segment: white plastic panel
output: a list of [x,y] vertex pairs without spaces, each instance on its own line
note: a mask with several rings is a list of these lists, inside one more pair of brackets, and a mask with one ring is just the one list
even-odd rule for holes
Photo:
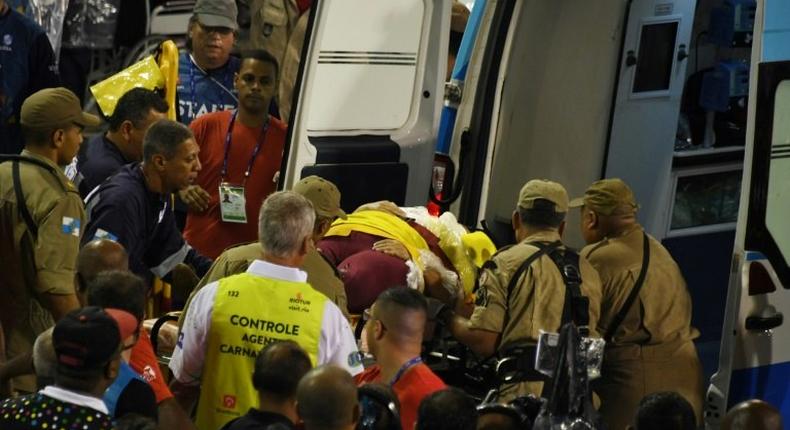
[[788,214],[790,214],[790,81],[784,81],[778,84],[775,99],[771,156],[771,161],[769,169],[769,181],[766,212],[766,226],[771,233],[787,263],[790,265],[790,222],[788,222]]
[[[412,104],[412,96],[417,74],[417,60],[425,10],[424,3],[417,1],[366,0],[333,0],[324,17],[323,31],[318,42],[319,51],[313,87],[321,92],[320,97],[311,97],[308,109],[307,124],[308,131],[357,130],[391,130],[401,128],[408,120]],[[396,38],[392,32],[381,30],[386,28],[398,29]],[[350,93],[361,95],[356,97],[349,97]]]

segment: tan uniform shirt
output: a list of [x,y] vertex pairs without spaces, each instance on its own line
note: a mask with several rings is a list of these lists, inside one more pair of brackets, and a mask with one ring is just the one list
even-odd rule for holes
[[[343,282],[338,277],[335,270],[316,249],[311,249],[307,254],[301,268],[308,274],[307,282],[318,291],[325,295],[337,305],[348,319],[347,300]],[[237,246],[226,250],[216,259],[207,273],[200,281],[190,296],[190,301],[199,289],[208,284],[219,280],[225,277],[244,272],[252,261],[261,257],[261,249],[259,243],[255,242],[249,244]],[[183,314],[187,311],[185,306]]]
[[[649,235],[650,261],[643,285],[637,299],[614,334],[612,343],[607,345],[601,378],[592,383],[601,400],[600,412],[609,428],[623,428],[631,422],[640,401],[645,395],[659,391],[676,391],[691,403],[700,421],[703,398],[702,370],[692,340],[700,334],[691,325],[691,300],[684,280],[677,265],[664,247]],[[583,248],[582,253],[599,272],[603,290],[598,332],[605,333],[610,323],[622,307],[633,287],[641,269],[643,254],[643,230],[638,226],[623,236],[607,239]]]
[[300,12],[295,0],[250,0],[250,7],[251,21],[249,46],[254,49],[264,49],[273,55],[278,61],[279,69],[278,105],[282,119],[287,123],[290,117],[292,95],[299,67],[303,43],[310,11]]
[[[615,345],[629,344],[652,345],[681,340],[689,340],[698,337],[699,333],[691,327],[691,300],[684,280],[677,265],[664,247],[652,237],[648,236],[650,245],[650,264],[638,297],[613,337]],[[598,331],[603,334],[622,307],[632,289],[641,270],[643,254],[643,229],[636,228],[630,232],[618,238],[607,239],[583,248],[582,253],[599,273],[602,286],[601,312]]]
[[[12,179],[12,162],[0,163],[0,261],[4,265],[0,275],[0,320],[6,339],[6,353],[9,358],[30,351],[37,335],[54,324],[51,314],[44,309],[38,298],[41,294],[66,295],[75,293],[74,281],[81,231],[85,224],[85,210],[77,190],[54,162],[24,150],[21,155],[43,162],[52,167],[53,171],[29,162],[20,162],[20,176],[24,202],[17,202]],[[19,204],[25,204],[38,230],[37,236],[33,236],[19,212]],[[19,378],[14,388],[33,392],[36,387],[32,378]]]
[[[561,239],[557,232],[542,232],[528,237],[518,244],[500,252],[491,259],[495,266],[484,267],[479,280],[478,300],[470,322],[470,328],[501,333],[500,352],[510,345],[523,342],[536,342],[540,331],[559,332],[565,299],[566,286],[558,268],[548,255],[542,256],[532,263],[512,292],[510,302],[506,304],[507,288],[511,278],[523,262],[540,249],[527,243],[537,241],[550,243]],[[597,273],[586,259],[580,255],[579,264],[582,280],[581,293],[589,298],[589,313],[590,335],[598,337],[596,330],[599,313],[600,295],[600,282]],[[504,388],[499,399],[506,400],[516,395],[531,393],[539,396],[542,383],[522,384],[515,390]],[[506,312],[509,312],[509,320],[505,321]]]

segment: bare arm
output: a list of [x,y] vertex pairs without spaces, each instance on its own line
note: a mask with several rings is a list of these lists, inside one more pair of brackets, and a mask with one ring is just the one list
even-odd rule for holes
[[187,430],[192,430],[196,429],[189,417],[176,398],[170,398],[165,400],[164,400],[158,405],[159,417],[159,423],[158,428],[164,430],[178,429]]
[[55,321],[59,320],[69,312],[80,307],[76,294],[53,294],[45,293],[40,295],[40,299],[43,306],[46,309],[51,313]]
[[169,388],[174,395],[178,405],[182,411],[193,411],[197,403],[200,392],[200,385],[186,385],[175,379],[173,379],[170,384]]
[[496,351],[501,337],[500,333],[479,329],[474,329],[470,327],[470,320],[456,314],[453,314],[447,318],[447,327],[453,337],[471,349],[476,354],[481,357],[488,357],[493,355]]

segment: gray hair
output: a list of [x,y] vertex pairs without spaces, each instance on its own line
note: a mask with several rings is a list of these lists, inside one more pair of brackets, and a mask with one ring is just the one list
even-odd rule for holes
[[176,153],[180,145],[188,139],[195,139],[192,131],[186,126],[178,122],[166,119],[162,119],[154,123],[147,131],[144,137],[143,144],[143,160],[150,161],[154,155],[163,155],[167,159],[172,158]]
[[301,195],[291,191],[280,191],[272,194],[264,200],[260,210],[259,219],[259,239],[264,253],[281,258],[287,258],[297,252],[303,240],[312,235],[315,221],[315,212],[310,201]]

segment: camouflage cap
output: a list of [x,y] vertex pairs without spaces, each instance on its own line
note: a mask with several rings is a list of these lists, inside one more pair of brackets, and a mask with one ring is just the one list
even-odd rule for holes
[[565,213],[568,209],[568,194],[564,187],[560,184],[552,181],[535,179],[528,182],[521,188],[518,199],[517,206],[524,209],[529,209],[533,208],[534,202],[540,199],[547,200],[555,204],[555,212],[560,213]]
[[585,206],[602,215],[611,215],[615,213],[634,213],[638,208],[633,192],[625,182],[618,178],[611,178],[597,181],[590,185],[583,196],[575,199],[570,203],[570,207],[578,207]]
[[74,123],[83,126],[97,126],[101,122],[98,116],[83,112],[79,99],[73,92],[66,88],[59,87],[57,88],[47,88],[30,95],[23,103],[21,109],[20,122],[23,126],[33,128],[44,128],[64,125]]
[[304,178],[295,184],[292,191],[301,195],[311,202],[317,214],[322,217],[339,217],[346,220],[347,216],[340,206],[340,201],[341,195],[338,189],[333,183],[315,175]]

